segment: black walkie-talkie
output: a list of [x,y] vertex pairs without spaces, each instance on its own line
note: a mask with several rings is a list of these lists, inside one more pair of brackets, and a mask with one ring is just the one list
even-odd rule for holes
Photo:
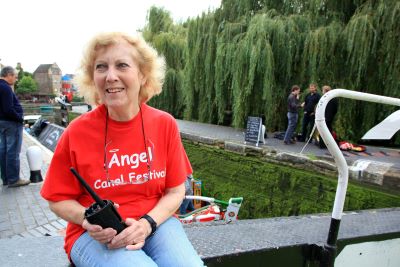
[[110,200],[102,200],[92,189],[79,174],[72,166],[70,169],[71,171],[85,188],[95,201],[91,206],[86,209],[84,215],[88,222],[92,224],[100,225],[104,229],[109,227],[115,229],[119,233],[127,227],[123,221],[120,215],[114,207],[114,203]]

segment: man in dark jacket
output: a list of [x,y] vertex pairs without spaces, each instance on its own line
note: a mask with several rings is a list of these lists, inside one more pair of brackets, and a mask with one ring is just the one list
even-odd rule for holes
[[17,73],[14,68],[7,66],[2,69],[0,73],[0,169],[3,186],[8,185],[8,187],[15,187],[27,185],[31,182],[30,181],[19,179],[20,166],[20,160],[19,155],[21,151],[23,124],[23,110],[14,92],[12,87],[15,83],[17,79]]
[[317,91],[317,85],[313,83],[312,82],[309,86],[309,93],[306,95],[304,105],[304,114],[302,124],[302,134],[301,141],[307,141],[312,130],[314,126],[315,120],[315,108],[320,98],[320,94]]

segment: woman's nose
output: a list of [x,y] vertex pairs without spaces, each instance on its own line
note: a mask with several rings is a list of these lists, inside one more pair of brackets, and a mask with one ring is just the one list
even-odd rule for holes
[[109,68],[107,73],[107,77],[106,78],[107,82],[113,82],[118,80],[118,76],[115,69],[113,68]]

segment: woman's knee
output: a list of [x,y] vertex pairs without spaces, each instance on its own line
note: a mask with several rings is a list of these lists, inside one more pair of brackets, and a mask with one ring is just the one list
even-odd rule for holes
[[148,240],[148,244],[144,248],[145,252],[156,262],[158,266],[168,267],[170,266],[179,267],[204,266],[202,261],[190,242],[180,222],[175,218],[170,218],[163,224],[159,228],[155,235]]

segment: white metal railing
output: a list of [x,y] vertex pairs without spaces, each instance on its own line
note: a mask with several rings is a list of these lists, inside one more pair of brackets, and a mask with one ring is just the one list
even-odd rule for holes
[[334,160],[338,168],[338,182],[332,215],[333,218],[340,220],[342,216],[348,181],[348,166],[346,161],[325,123],[325,110],[328,103],[332,98],[341,97],[371,102],[400,106],[400,99],[389,97],[365,93],[347,90],[345,89],[336,89],[328,92],[321,97],[316,109],[316,114],[315,123],[319,132]]

